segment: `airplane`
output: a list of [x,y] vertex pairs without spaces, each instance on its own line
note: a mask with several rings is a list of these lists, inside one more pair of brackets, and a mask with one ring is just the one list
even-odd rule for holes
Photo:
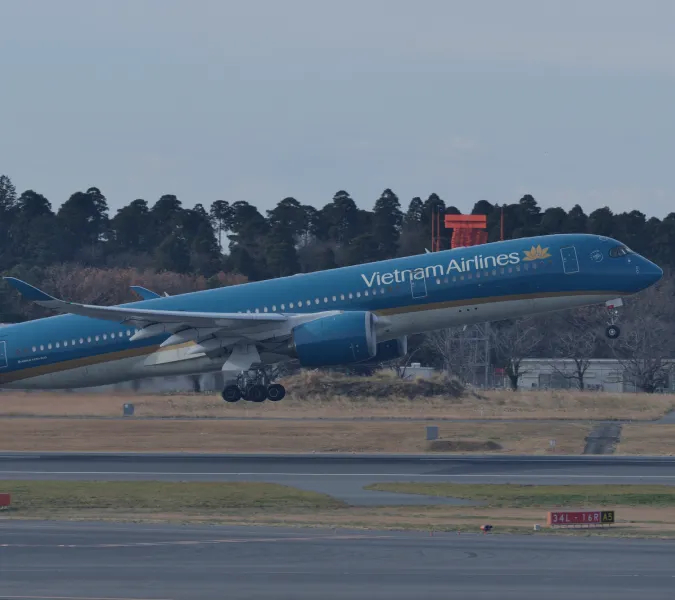
[[610,312],[606,336],[615,339],[620,333],[615,317],[622,298],[645,289],[662,279],[662,269],[614,239],[590,234],[556,234],[484,244],[172,296],[163,296],[135,285],[140,301],[114,306],[85,305],[58,299],[14,277],[3,278],[27,299],[62,314],[0,328],[0,387],[16,389],[67,389],[104,385],[141,378],[222,372],[228,381],[221,394],[225,402],[280,400],[286,395],[282,385],[270,382],[269,367],[293,360],[308,368],[380,363],[406,355],[409,335],[450,327],[509,319],[604,302]]

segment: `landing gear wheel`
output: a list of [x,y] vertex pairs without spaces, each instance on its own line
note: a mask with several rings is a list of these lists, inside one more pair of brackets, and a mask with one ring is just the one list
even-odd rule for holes
[[230,385],[225,387],[221,394],[222,398],[228,403],[232,403],[236,402],[240,400],[242,395],[238,386],[234,385]]
[[611,325],[606,328],[606,336],[610,339],[617,339],[620,335],[620,328],[615,325]]
[[259,403],[264,402],[267,398],[267,389],[262,385],[252,385],[248,390],[247,399],[253,402]]
[[286,390],[282,385],[278,384],[271,384],[267,389],[267,396],[270,401],[276,402],[282,400],[285,396]]

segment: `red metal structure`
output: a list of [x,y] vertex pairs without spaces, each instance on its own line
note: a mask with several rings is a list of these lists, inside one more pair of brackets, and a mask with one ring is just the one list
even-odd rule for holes
[[487,217],[484,215],[445,215],[445,228],[453,230],[451,248],[473,246],[483,244],[487,242],[488,235],[486,230],[487,226]]

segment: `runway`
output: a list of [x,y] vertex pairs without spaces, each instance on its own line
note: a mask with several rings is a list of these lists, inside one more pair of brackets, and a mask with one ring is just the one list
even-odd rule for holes
[[0,479],[219,481],[256,481],[277,483],[328,494],[354,505],[467,503],[463,501],[362,490],[369,483],[388,481],[406,481],[478,483],[569,484],[611,483],[675,485],[675,457],[579,456],[493,456],[371,455],[318,454],[291,455],[126,454],[30,453],[1,453],[0,458]]
[[193,526],[18,522],[0,521],[0,595],[3,599],[58,599],[214,600],[228,597],[252,600],[336,600],[436,598],[470,600],[497,598],[505,600],[576,599],[650,600],[670,598],[675,581],[675,549],[671,542],[552,537],[400,533]]

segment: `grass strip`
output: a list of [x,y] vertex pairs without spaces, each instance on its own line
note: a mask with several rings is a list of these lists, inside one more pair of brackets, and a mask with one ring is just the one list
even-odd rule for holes
[[414,494],[442,497],[449,497],[480,501],[486,506],[497,508],[582,508],[586,507],[593,508],[625,506],[630,507],[675,507],[675,487],[658,485],[542,485],[490,484],[475,484],[390,482],[373,484],[365,487],[367,490]]
[[271,483],[233,482],[219,483],[199,482],[112,481],[14,481],[0,480],[0,492],[11,493],[12,513],[28,513],[36,511],[67,510],[86,510],[150,511],[158,513],[257,511],[296,512],[344,508],[345,504],[327,495]]

